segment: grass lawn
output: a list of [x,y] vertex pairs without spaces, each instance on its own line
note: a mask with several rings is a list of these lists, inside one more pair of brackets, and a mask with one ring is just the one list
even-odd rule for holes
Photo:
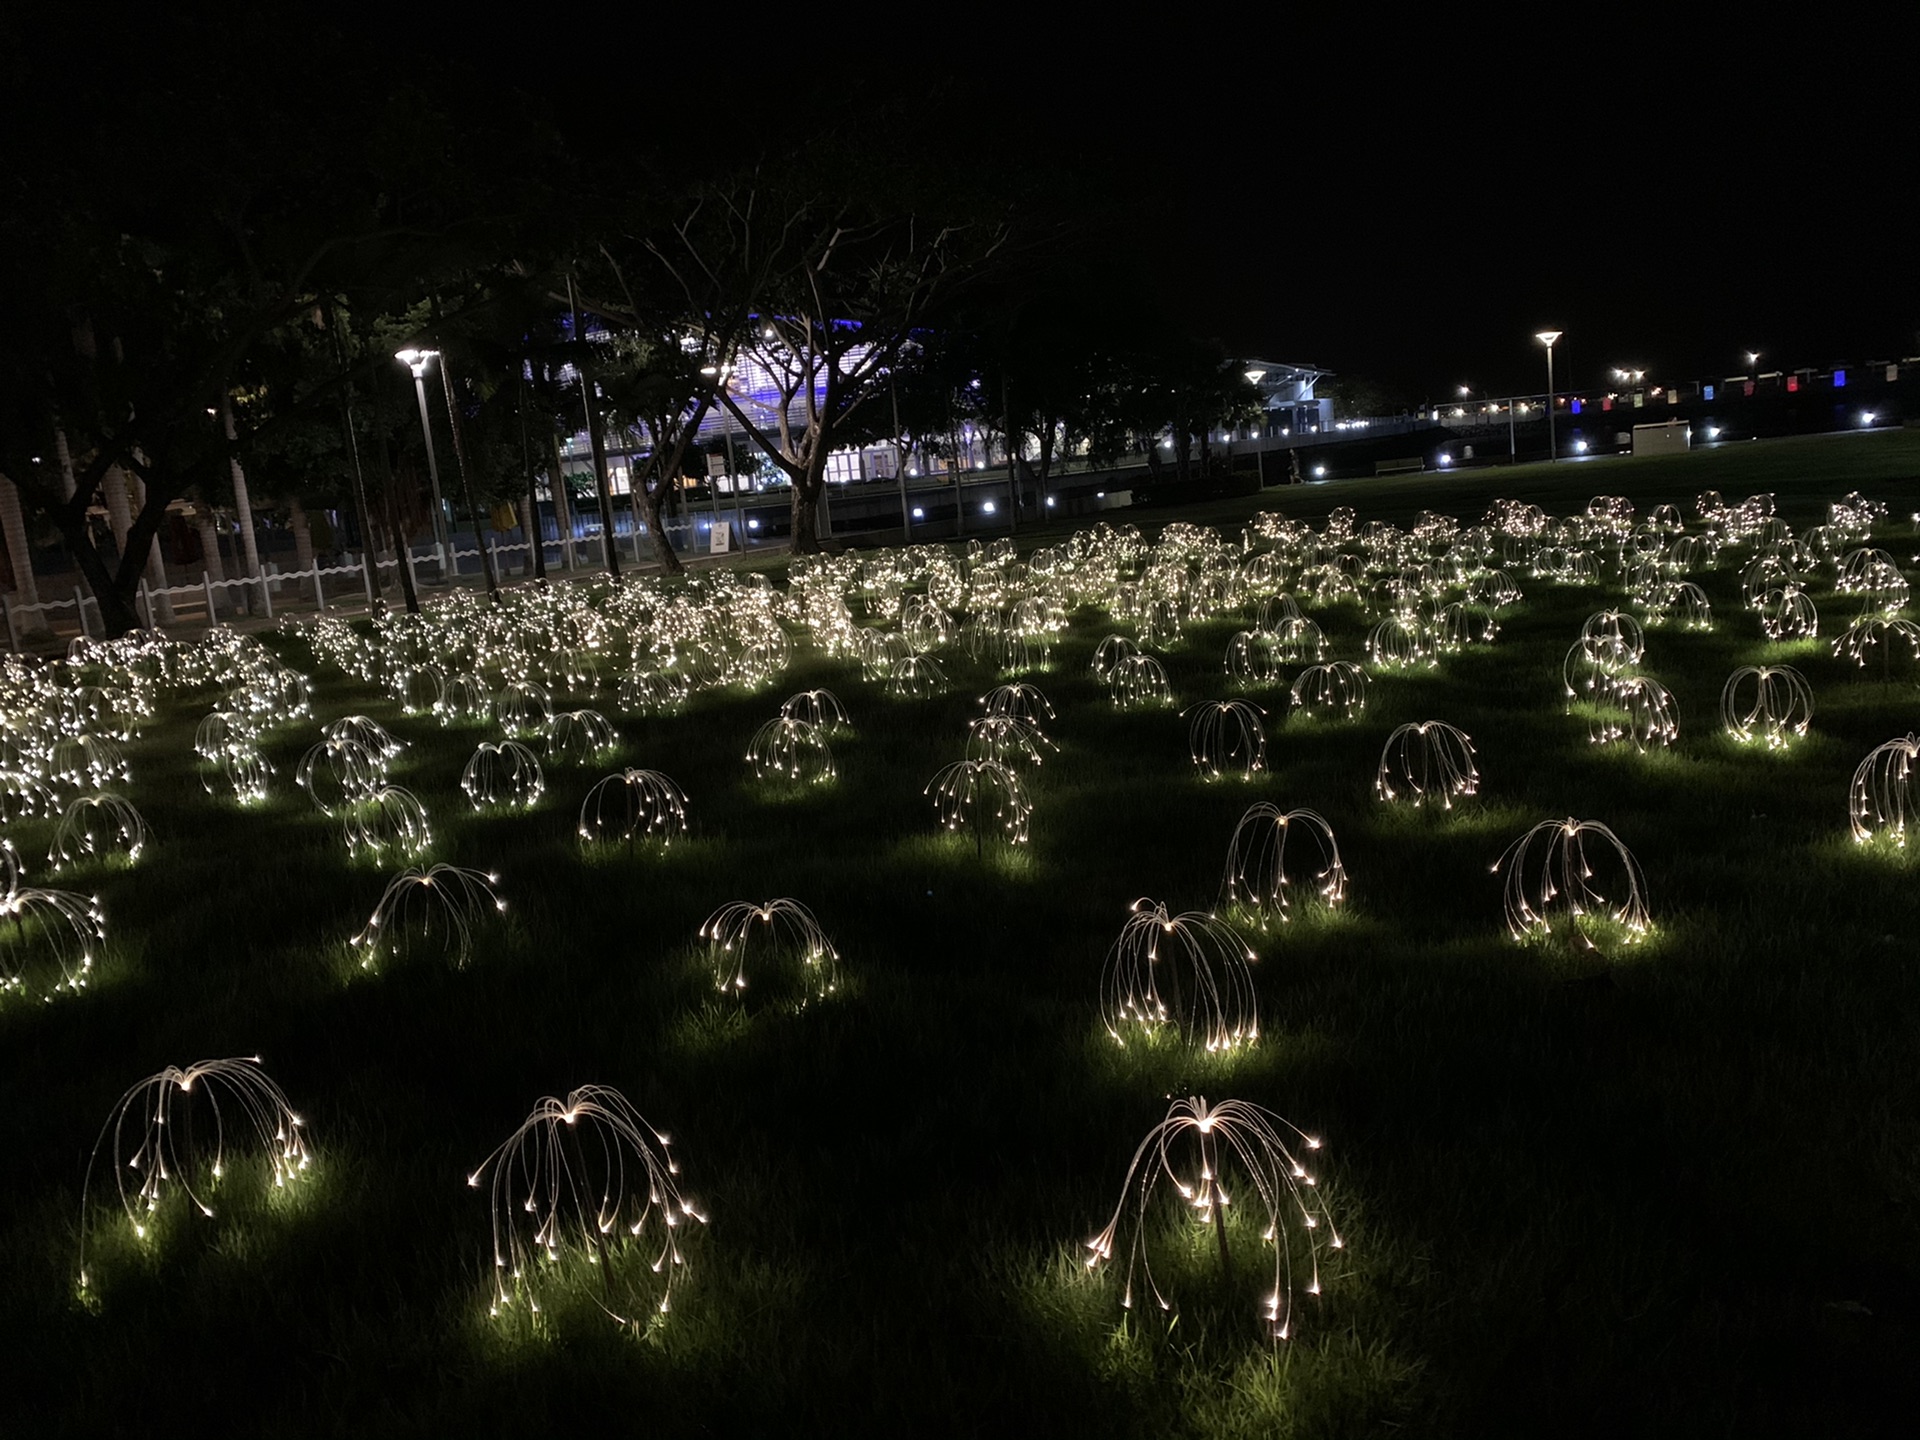
[[[702,688],[678,714],[623,711],[608,664],[555,702],[601,709],[619,730],[612,757],[549,769],[531,810],[473,814],[459,782],[497,724],[414,716],[289,633],[265,643],[312,680],[312,713],[268,730],[269,798],[248,808],[203,789],[192,742],[222,685],[177,684],[124,748],[151,840],[135,866],[97,859],[49,873],[50,818],[7,822],[29,882],[99,894],[108,931],[86,990],[49,999],[31,929],[0,938],[28,983],[0,997],[0,1317],[2,1434],[978,1434],[1227,1435],[1908,1434],[1920,1378],[1920,855],[1849,839],[1848,780],[1874,746],[1920,728],[1920,667],[1859,668],[1828,650],[1859,607],[1826,564],[1809,581],[1821,638],[1771,644],[1740,596],[1755,541],[1690,574],[1713,603],[1712,631],[1649,625],[1641,671],[1672,692],[1679,738],[1652,752],[1589,741],[1590,706],[1564,704],[1562,663],[1590,614],[1626,604],[1610,544],[1590,584],[1528,576],[1495,641],[1373,678],[1365,711],[1350,722],[1289,716],[1288,683],[1236,684],[1222,660],[1255,604],[1195,621],[1160,651],[1174,706],[1117,711],[1091,667],[1099,642],[1136,626],[1084,604],[1043,665],[1013,676],[942,646],[947,693],[900,699],[790,623],[792,661],[767,686]],[[1768,492],[1796,536],[1853,489],[1890,507],[1874,537],[1915,580],[1920,438],[1895,432],[1743,445],[1681,457],[1338,482],[1131,519],[1216,526],[1240,557],[1242,526],[1262,507],[1320,526],[1337,505],[1406,528],[1423,509],[1475,523],[1497,497],[1577,516],[1596,493],[1692,511],[1696,494]],[[540,1317],[488,1315],[495,1272],[487,1190],[467,1181],[543,1096],[611,1085],[672,1139],[679,1183],[708,1221],[688,1226],[670,1314],[622,1327],[607,1319],[612,1284],[648,1287],[634,1243],[563,1247]],[[1344,905],[1252,930],[1260,1042],[1219,1055],[1165,1038],[1117,1047],[1100,1023],[1101,966],[1137,898],[1210,908],[1237,819],[1257,802],[1326,816],[1349,877]],[[1343,1235],[1283,1344],[1267,1338],[1255,1192],[1239,1173],[1224,1265],[1212,1229],[1155,1204],[1145,1224],[1173,1310],[1121,1305],[1122,1266],[1083,1266],[1142,1138],[1182,1096],[1255,1101],[1319,1137],[1316,1195]],[[136,1237],[95,1174],[87,1290],[77,1285],[83,1177],[101,1125],[128,1086],[170,1064],[256,1054],[302,1116],[313,1164],[281,1192],[235,1122],[211,1219],[170,1200]],[[432,860],[492,871],[507,909],[478,923],[464,968],[418,953],[365,969],[350,946],[398,864],[355,860],[293,776],[325,721],[367,714],[407,743],[390,772],[432,815]],[[1608,824],[1643,867],[1653,926],[1636,945],[1511,939],[1493,862],[1534,823],[1566,816]],[[980,695],[1014,678],[1040,686],[1053,708],[1025,847],[939,830],[926,785],[964,752]],[[811,908],[840,956],[832,992],[768,965],[741,996],[721,993],[699,925],[722,904],[794,896]],[[1383,805],[1372,788],[1384,742],[1402,723],[1438,719],[1472,736],[1482,783],[1450,810]],[[669,847],[582,846],[575,827],[588,787],[622,765],[664,771],[686,792],[689,832]],[[761,783],[742,756],[787,695],[822,685],[847,706],[830,784]],[[1742,665],[1794,665],[1815,697],[1810,731],[1784,752],[1731,742],[1720,726],[1721,685]],[[1265,710],[1266,769],[1251,779],[1204,780],[1189,761],[1185,705],[1233,697]],[[1362,662],[1374,615],[1296,592],[1338,659]],[[522,647],[537,660],[564,646],[549,631]]]

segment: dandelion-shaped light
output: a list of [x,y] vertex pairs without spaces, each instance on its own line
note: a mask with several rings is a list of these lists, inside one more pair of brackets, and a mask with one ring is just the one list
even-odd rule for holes
[[1263,928],[1270,918],[1289,922],[1294,899],[1310,895],[1329,907],[1337,907],[1344,899],[1347,878],[1331,826],[1318,812],[1303,808],[1286,811],[1264,801],[1250,807],[1240,818],[1230,839],[1221,891],[1221,905],[1239,908],[1254,916]]
[[1891,680],[1895,649],[1904,648],[1908,663],[1920,663],[1920,623],[1870,612],[1855,620],[1833,643],[1833,655],[1853,660],[1863,670],[1877,654],[1884,680]]
[[794,694],[781,704],[782,717],[800,721],[818,728],[823,734],[852,733],[853,727],[843,704],[832,691],[822,688],[814,688]]
[[324,738],[305,752],[296,766],[295,783],[305,790],[322,815],[332,816],[357,803],[385,781],[386,761],[382,756],[349,735],[336,738]]
[[1204,1097],[1178,1099],[1135,1151],[1112,1219],[1087,1245],[1089,1269],[1113,1259],[1117,1249],[1126,1255],[1122,1305],[1131,1309],[1136,1285],[1142,1285],[1162,1310],[1171,1311],[1175,1304],[1154,1274],[1153,1255],[1164,1233],[1153,1212],[1163,1181],[1171,1185],[1189,1219],[1214,1230],[1224,1279],[1232,1270],[1228,1217],[1236,1198],[1228,1189],[1230,1180],[1244,1205],[1248,1186],[1261,1228],[1259,1244],[1273,1247],[1273,1287],[1262,1303],[1262,1317],[1274,1339],[1289,1339],[1294,1334],[1296,1269],[1304,1271],[1306,1295],[1321,1294],[1320,1262],[1324,1251],[1345,1248],[1302,1157],[1321,1148],[1321,1142],[1271,1111],[1250,1102],[1229,1100],[1211,1106]]
[[1110,684],[1114,669],[1126,658],[1141,653],[1138,645],[1132,638],[1118,634],[1112,634],[1103,638],[1096,646],[1091,663],[1091,668],[1096,678],[1103,684]]
[[993,761],[1015,768],[1038,768],[1043,762],[1045,751],[1058,749],[1032,722],[1011,715],[989,714],[970,721],[967,748],[968,759]]
[[493,695],[485,679],[476,673],[448,675],[441,689],[441,697],[434,709],[443,726],[486,720],[493,714]]
[[1366,644],[1367,655],[1376,668],[1388,670],[1431,668],[1438,663],[1436,654],[1417,618],[1411,615],[1393,614],[1382,619],[1370,631]]
[[509,735],[535,735],[544,731],[552,717],[553,707],[550,693],[542,686],[529,680],[505,685],[493,701],[494,718]]
[[818,997],[831,993],[839,987],[839,955],[811,910],[797,899],[783,898],[759,903],[738,901],[720,907],[701,924],[698,937],[710,944],[716,985],[723,993],[738,994],[747,990],[749,967],[759,972],[772,965],[796,966],[807,992]]
[[1670,623],[1686,631],[1705,632],[1713,629],[1713,614],[1710,599],[1698,584],[1688,581],[1666,583],[1659,588],[1648,607],[1650,623]]
[[1172,703],[1171,687],[1164,668],[1155,657],[1142,653],[1131,653],[1117,660],[1108,675],[1109,695],[1115,707],[1122,710],[1163,707]]
[[686,796],[674,781],[656,770],[628,769],[598,781],[588,792],[580,810],[578,832],[583,843],[624,842],[630,850],[638,840],[658,840],[664,849],[674,837],[687,834]]
[[561,765],[583,765],[610,752],[618,745],[618,738],[611,723],[597,711],[590,709],[555,712],[547,723],[544,739],[544,753],[549,762]]
[[1281,664],[1318,664],[1325,660],[1328,644],[1322,628],[1314,620],[1296,614],[1281,618],[1271,632],[1274,659]]
[[68,790],[79,789],[98,790],[115,783],[126,784],[130,777],[128,765],[120,749],[112,740],[96,734],[82,733],[63,737],[53,744],[47,778],[52,785]]
[[981,696],[979,702],[987,716],[1003,716],[1024,722],[1037,731],[1044,730],[1044,723],[1056,719],[1054,710],[1042,691],[1031,683],[1015,682],[998,686]]
[[1306,717],[1324,720],[1351,720],[1364,711],[1370,679],[1358,664],[1346,661],[1333,661],[1308,667],[1297,676],[1290,692],[1291,709]]
[[350,857],[364,853],[377,857],[418,858],[424,855],[432,841],[430,822],[424,806],[412,792],[400,786],[384,785],[374,789],[342,814],[343,834]]
[[1588,949],[1597,948],[1579,923],[1597,916],[1624,929],[1626,943],[1636,943],[1650,927],[1645,879],[1638,863],[1618,837],[1603,823],[1569,819],[1542,821],[1512,843],[1492,868],[1497,873],[1505,869],[1505,905],[1508,930],[1515,939],[1552,934],[1554,918],[1561,916]]
[[149,837],[145,822],[133,804],[117,796],[105,794],[79,797],[68,806],[58,824],[48,854],[49,865],[59,868],[94,857],[124,856],[128,864],[136,863]]
[[503,808],[529,808],[537,802],[544,789],[544,776],[538,759],[530,748],[518,741],[509,740],[500,742],[481,742],[464,768],[460,784],[474,809]]
[[1666,748],[1677,738],[1678,726],[1673,697],[1664,686],[1649,677],[1632,676],[1615,680],[1604,693],[1601,707],[1589,720],[1589,738],[1596,744],[1632,743],[1643,753],[1653,747]]
[[1264,711],[1244,700],[1217,700],[1194,705],[1182,714],[1189,720],[1189,746],[1192,763],[1211,780],[1231,772],[1246,780],[1265,769],[1266,744],[1263,723]]
[[252,745],[258,742],[259,729],[252,718],[237,710],[216,709],[203,718],[196,727],[194,746],[196,754],[209,763],[217,764],[228,748],[234,745]]
[[1270,684],[1277,679],[1281,662],[1274,636],[1257,631],[1239,631],[1229,638],[1223,669],[1230,678],[1243,684],[1254,685]]
[[541,1298],[564,1282],[567,1262],[576,1258],[595,1268],[600,1307],[621,1326],[649,1312],[668,1314],[676,1270],[687,1262],[680,1240],[690,1221],[704,1224],[707,1218],[681,1190],[667,1135],[654,1129],[616,1089],[589,1084],[561,1098],[543,1097],[523,1124],[468,1177],[469,1186],[490,1191],[493,1253],[492,1316],[524,1307],[531,1316],[541,1314]]
[[1857,768],[1849,787],[1849,813],[1851,834],[1856,842],[1865,843],[1882,834],[1904,850],[1908,829],[1920,819],[1920,737],[1913,734],[1890,740],[1873,749]]
[[950,682],[944,670],[934,658],[924,655],[907,655],[893,665],[885,681],[886,693],[899,698],[921,699],[941,694],[950,688]]
[[1768,590],[1757,607],[1763,632],[1770,641],[1781,642],[1814,637],[1818,635],[1818,613],[1812,598],[1796,585],[1789,584]]
[[1454,799],[1475,795],[1479,780],[1473,743],[1465,732],[1444,722],[1431,720],[1400,725],[1387,738],[1376,774],[1375,795],[1386,803],[1409,803],[1417,808],[1431,798],[1449,810]]
[[62,890],[24,886],[18,854],[10,842],[0,838],[0,913],[0,992],[25,990],[30,974],[45,959],[59,977],[50,985],[53,991],[77,991],[85,987],[92,967],[94,950],[104,940],[104,922],[97,898]]
[[270,778],[275,769],[253,742],[236,739],[221,749],[202,768],[201,779],[204,790],[210,795],[216,794],[218,785],[223,783],[241,806],[259,803],[267,798]]
[[364,715],[350,715],[322,726],[322,735],[329,740],[352,740],[364,747],[384,763],[397,757],[405,745],[376,721]]
[[204,1218],[214,1216],[213,1203],[227,1170],[238,1163],[262,1163],[275,1189],[295,1183],[311,1163],[302,1121],[281,1089],[261,1070],[258,1056],[205,1061],[184,1068],[171,1066],[129,1088],[111,1110],[90,1157],[83,1182],[78,1283],[88,1287],[87,1250],[94,1219],[93,1174],[103,1159],[113,1179],[115,1197],[137,1238],[147,1239],[152,1216],[176,1191]]
[[616,688],[616,705],[623,713],[649,715],[674,713],[685,705],[691,694],[691,683],[683,672],[635,668],[623,674]]
[[1170,1027],[1189,1043],[1202,1043],[1208,1051],[1224,1051],[1258,1039],[1258,1006],[1249,965],[1259,958],[1227,924],[1207,912],[1170,913],[1164,904],[1143,897],[1131,905],[1129,917],[1107,955],[1101,979],[1101,1016],[1108,1033],[1123,1046],[1131,1034],[1149,1035]]
[[490,913],[505,912],[505,903],[495,891],[498,875],[442,863],[427,867],[412,867],[395,876],[388,884],[367,923],[348,943],[361,954],[362,968],[373,969],[380,960],[433,952],[460,969],[471,959],[474,928]]
[[777,780],[803,784],[829,783],[838,773],[822,727],[781,715],[763,724],[750,739],[744,756],[759,781]]
[[445,696],[447,677],[441,669],[432,665],[417,665],[403,668],[395,673],[391,686],[392,695],[406,715],[416,716],[439,712]]
[[1740,743],[1761,743],[1772,749],[1782,749],[1806,733],[1813,713],[1813,698],[1810,685],[1799,671],[1789,666],[1749,666],[1735,670],[1724,685],[1720,702],[1721,716],[1727,734]]
[[990,829],[997,830],[1011,845],[1027,843],[1032,806],[1018,773],[1000,762],[968,759],[949,764],[936,774],[923,793],[933,795],[940,824],[948,831],[971,830],[979,854],[985,835]]

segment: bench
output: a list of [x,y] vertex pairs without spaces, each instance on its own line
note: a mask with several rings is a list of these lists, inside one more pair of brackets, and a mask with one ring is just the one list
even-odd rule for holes
[[1424,456],[1413,456],[1377,461],[1374,466],[1375,476],[1397,473],[1422,472],[1425,467]]

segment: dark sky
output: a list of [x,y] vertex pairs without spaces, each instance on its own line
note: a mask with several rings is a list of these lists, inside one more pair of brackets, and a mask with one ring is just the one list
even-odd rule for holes
[[[1801,10],[1782,24],[1752,7],[1697,21],[1616,6],[1531,12],[1521,27],[1500,14],[1465,11],[1414,23],[1381,6],[1348,7],[1332,17],[1159,9],[1144,23],[1113,9],[1049,32],[1029,15],[1014,29],[985,12],[895,10],[883,42],[845,40],[861,26],[789,18],[779,36],[728,10],[592,6],[504,15],[419,2],[405,7],[273,10],[287,38],[263,64],[299,64],[305,26],[324,23],[343,37],[348,64],[402,80],[431,62],[454,62],[487,94],[516,88],[617,167],[626,136],[666,132],[805,133],[828,95],[843,109],[870,96],[928,108],[930,142],[961,168],[1023,164],[1102,197],[1099,242],[1135,256],[1149,295],[1115,295],[1114,305],[1159,304],[1185,328],[1247,356],[1312,362],[1397,386],[1408,400],[1450,397],[1460,383],[1503,394],[1545,385],[1536,329],[1560,328],[1559,378],[1592,386],[1618,364],[1677,379],[1731,374],[1758,348],[1764,369],[1920,355],[1920,291],[1914,248],[1920,157],[1909,60],[1912,25]],[[72,40],[48,42],[49,60],[74,53]],[[80,48],[129,30],[118,20]],[[176,25],[179,5],[144,22]]]

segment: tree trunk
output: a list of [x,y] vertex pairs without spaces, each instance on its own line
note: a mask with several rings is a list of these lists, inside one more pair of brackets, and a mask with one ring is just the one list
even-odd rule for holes
[[455,400],[449,356],[442,353],[440,370],[449,410],[450,424],[463,495],[476,538],[476,543],[487,593],[492,602],[499,603],[500,595],[491,552],[486,540],[485,518],[479,510],[473,487],[464,441],[464,430]]
[[371,443],[377,462],[387,521],[392,538],[398,579],[407,612],[413,616],[421,613],[417,587],[412,568],[411,541],[402,522],[398,494],[389,447],[389,434],[378,375],[370,376],[374,422]]
[[[289,502],[290,527],[295,541],[295,567],[297,571],[310,572],[316,564],[310,524],[302,503],[298,498],[291,498]],[[318,603],[320,593],[318,579],[314,576],[314,600]]]
[[646,521],[656,554],[665,572],[676,575],[684,573],[684,566],[672,546],[661,516],[660,494],[653,486],[642,484],[635,487],[635,493],[642,501]]
[[[203,505],[196,505],[192,513],[193,527],[202,552],[202,562],[204,577],[212,584],[221,584],[226,578],[219,548],[217,528],[212,510]],[[225,591],[216,594],[208,616],[209,626],[219,623],[218,603]]]
[[817,494],[810,498],[801,484],[797,483],[792,487],[790,516],[791,530],[790,550],[795,554],[817,554],[821,552],[817,526]]
[[573,518],[568,496],[564,465],[557,433],[551,433],[550,438],[553,460],[549,487],[555,507],[556,525],[559,533],[563,568],[572,570],[575,564]]
[[66,545],[79,567],[99,607],[101,620],[108,638],[117,638],[139,628],[140,622],[129,595],[122,593],[96,546],[85,511],[64,505],[51,513]]
[[[230,448],[229,465],[234,496],[242,565],[241,578],[253,579],[261,574],[249,489],[244,471],[237,457]],[[237,433],[231,409],[230,397],[223,392],[221,399],[221,409],[225,434],[230,447],[235,444]]]
[[[19,491],[8,477],[0,476],[0,522],[13,572],[15,593],[23,605],[33,606],[39,603],[37,584],[32,565],[32,555]],[[33,623],[31,628],[44,629],[44,619]]]

